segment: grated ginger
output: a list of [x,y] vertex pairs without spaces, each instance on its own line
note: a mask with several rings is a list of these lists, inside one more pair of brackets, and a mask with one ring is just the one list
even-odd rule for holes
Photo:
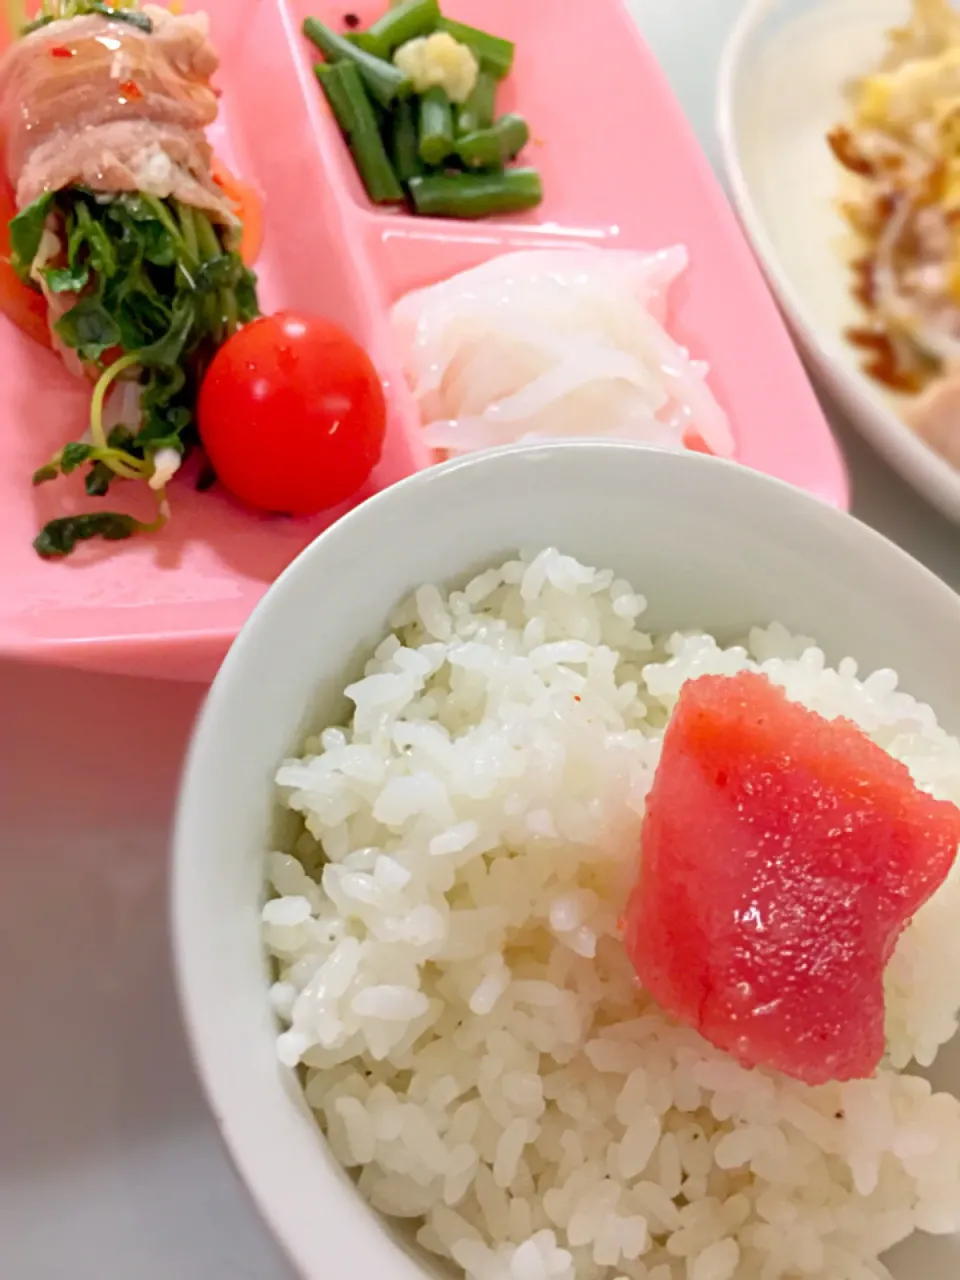
[[442,87],[451,101],[458,104],[465,102],[475,87],[479,70],[477,58],[469,47],[459,42],[446,32],[437,32],[429,36],[413,39],[399,48],[394,55],[394,63],[399,70],[410,77],[416,93],[423,93],[434,87]]

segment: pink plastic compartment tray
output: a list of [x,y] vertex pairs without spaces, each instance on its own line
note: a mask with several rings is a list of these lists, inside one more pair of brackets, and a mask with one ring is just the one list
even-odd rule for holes
[[[212,141],[228,165],[263,189],[267,234],[259,269],[263,309],[290,306],[317,311],[344,325],[369,351],[387,387],[390,417],[386,454],[362,498],[429,463],[389,333],[388,308],[403,293],[517,247],[563,243],[646,249],[683,243],[692,266],[674,294],[670,330],[711,366],[711,385],[732,419],[740,461],[845,507],[848,491],[841,458],[789,339],[732,214],[659,68],[619,0],[443,0],[448,16],[491,29],[518,42],[515,70],[500,92],[502,109],[517,108],[532,124],[529,161],[542,170],[546,197],[541,209],[517,219],[471,224],[419,219],[371,208],[313,76],[311,49],[300,35],[300,23],[311,12],[340,29],[347,10],[372,21],[386,0],[331,5],[328,0],[205,0],[222,60],[223,112]],[[297,553],[341,512],[309,521],[258,517],[219,493],[197,494],[186,480],[173,487],[174,521],[160,537],[85,549],[63,564],[40,561],[30,543],[42,522],[88,500],[66,484],[32,490],[30,474],[85,423],[89,393],[56,360],[0,319],[0,424],[4,439],[4,465],[0,472],[0,653],[94,670],[200,680],[210,678],[261,593]]]

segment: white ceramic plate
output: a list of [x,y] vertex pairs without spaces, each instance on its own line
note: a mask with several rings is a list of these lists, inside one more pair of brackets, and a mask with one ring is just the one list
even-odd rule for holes
[[849,292],[849,278],[841,253],[846,228],[835,207],[841,173],[826,144],[825,134],[843,115],[842,87],[850,78],[870,70],[880,58],[885,30],[904,21],[911,10],[908,0],[748,0],[725,48],[720,69],[717,115],[723,161],[735,204],[772,287],[814,372],[866,437],[911,484],[950,518],[960,523],[960,474],[930,449],[900,420],[896,402],[859,372],[857,354],[844,340],[843,331],[863,318]]

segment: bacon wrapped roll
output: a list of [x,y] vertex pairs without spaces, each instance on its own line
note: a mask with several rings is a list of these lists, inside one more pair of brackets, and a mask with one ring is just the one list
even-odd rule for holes
[[196,440],[194,412],[199,381],[217,348],[241,325],[258,314],[255,278],[241,256],[242,221],[204,133],[217,117],[218,95],[211,82],[219,64],[204,15],[177,16],[155,5],[103,4],[90,0],[44,0],[42,10],[0,58],[0,127],[4,171],[14,194],[16,213],[9,223],[10,261],[22,284],[45,298],[53,346],[74,372],[96,378],[88,432],[62,449],[34,477],[38,484],[84,467],[87,493],[101,498],[118,479],[144,480],[158,496],[158,518],[145,523],[125,514],[100,511],[55,519],[42,530],[35,544],[40,555],[60,558],[88,537],[122,538],[161,527],[169,515],[166,485]]

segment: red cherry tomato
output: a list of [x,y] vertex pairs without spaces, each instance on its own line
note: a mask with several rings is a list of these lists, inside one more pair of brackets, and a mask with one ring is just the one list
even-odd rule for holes
[[382,384],[368,356],[350,336],[328,321],[292,310],[259,319],[234,334],[218,351],[200,388],[197,420],[202,443],[221,482],[240,499],[257,508],[278,513],[309,515],[337,505],[356,494],[380,459],[385,435],[386,413]]

